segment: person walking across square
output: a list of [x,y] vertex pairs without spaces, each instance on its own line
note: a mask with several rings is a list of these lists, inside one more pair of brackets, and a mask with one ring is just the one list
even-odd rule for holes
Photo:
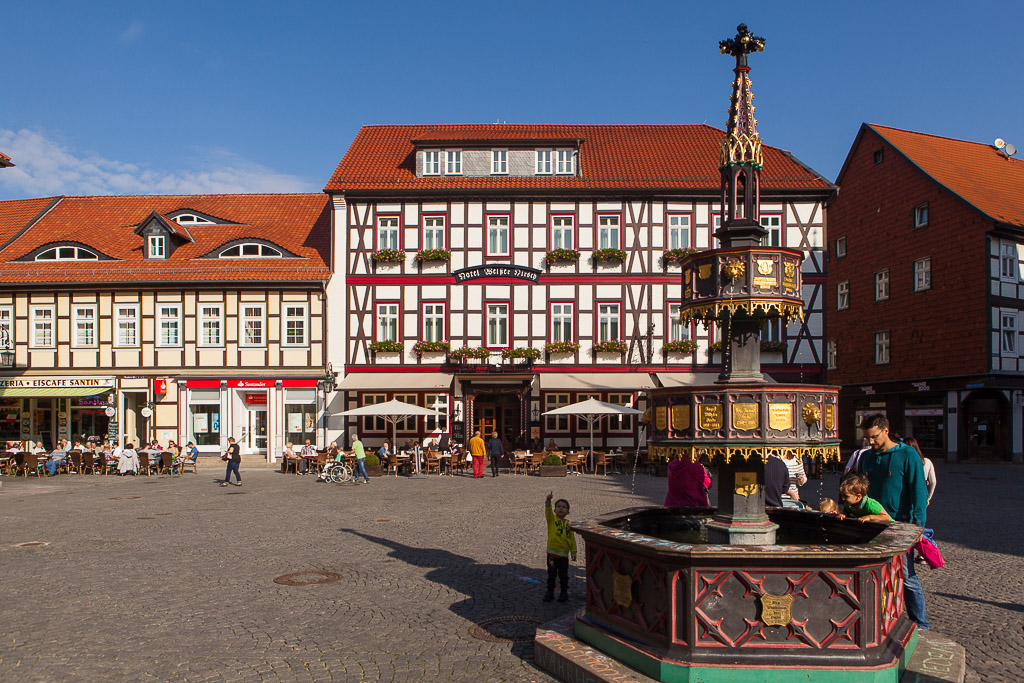
[[560,499],[552,505],[553,492],[549,492],[545,500],[545,517],[547,524],[547,544],[546,548],[547,568],[547,589],[542,601],[549,602],[553,600],[556,574],[560,584],[559,602],[566,602],[568,598],[568,567],[570,554],[572,561],[576,560],[577,549],[575,535],[566,519],[570,507],[568,501]]
[[236,486],[242,486],[239,469],[240,465],[240,449],[234,437],[228,437],[229,445],[223,456],[227,463],[224,481],[221,483],[221,487],[229,485],[232,472],[234,472],[236,480]]
[[474,434],[469,443],[469,452],[473,462],[473,478],[483,478],[483,459],[486,453],[486,445],[481,436],[481,433],[478,429]]
[[370,482],[365,466],[365,458],[366,456],[364,447],[357,434],[353,434],[352,439],[352,451],[356,458],[356,467],[354,475],[354,483],[358,484],[360,473],[364,479],[364,483],[369,484]]
[[494,431],[487,443],[486,448],[490,462],[490,466],[493,478],[498,476],[501,457],[504,454],[503,445],[497,431]]

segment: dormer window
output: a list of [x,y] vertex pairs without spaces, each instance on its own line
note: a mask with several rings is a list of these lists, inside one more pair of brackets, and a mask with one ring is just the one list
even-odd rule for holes
[[166,259],[166,236],[162,235],[149,235],[147,239],[147,258],[152,259]]
[[492,150],[492,155],[491,174],[497,175],[508,174],[508,150],[500,149]]
[[536,150],[536,174],[541,175],[552,174],[552,150]]
[[439,150],[428,150],[424,152],[423,163],[423,175],[440,175],[441,171],[440,152]]
[[66,246],[62,246],[49,249],[38,254],[35,258],[36,261],[68,261],[91,260],[98,260],[98,254],[82,247]]
[[245,243],[233,246],[224,250],[219,254],[219,258],[255,258],[282,257],[282,251],[268,245],[255,243]]
[[173,220],[179,224],[184,225],[214,225],[214,222],[208,219],[192,214],[182,214],[175,217]]
[[462,154],[461,150],[446,150],[446,175],[462,175]]
[[569,149],[561,149],[557,151],[557,174],[574,174],[573,150]]

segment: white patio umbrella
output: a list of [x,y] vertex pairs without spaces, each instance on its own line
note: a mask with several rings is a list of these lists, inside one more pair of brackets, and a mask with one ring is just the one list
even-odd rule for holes
[[[594,439],[593,434],[594,424],[604,417],[619,415],[641,415],[643,411],[628,407],[602,402],[592,398],[586,400],[551,410],[542,415],[576,415],[586,421],[589,427],[590,439],[590,458],[593,459]],[[591,470],[594,463],[591,462]]]
[[[391,424],[393,433],[392,444],[397,454],[397,422],[411,416],[417,417],[422,416],[432,416],[436,415],[434,410],[396,400],[391,400],[383,403],[368,405],[342,412],[336,414],[350,416],[379,417]],[[415,472],[412,476],[417,478],[421,477],[418,454],[414,454],[415,464]]]

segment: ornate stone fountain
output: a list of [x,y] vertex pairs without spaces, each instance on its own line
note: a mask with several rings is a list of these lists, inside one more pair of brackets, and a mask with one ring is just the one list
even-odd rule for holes
[[[838,458],[837,387],[768,382],[760,371],[760,331],[766,320],[802,318],[801,251],[763,246],[758,204],[763,145],[756,130],[747,56],[763,49],[764,41],[740,25],[735,38],[720,42],[721,51],[735,58],[730,118],[721,147],[722,226],[715,234],[722,247],[689,255],[682,263],[683,319],[717,323],[723,330],[723,371],[714,385],[649,390],[650,419],[648,449],[654,456],[706,458],[717,466],[718,509],[628,509],[572,525],[586,541],[587,606],[571,618],[572,637],[659,681],[739,681],[788,680],[897,681],[917,641],[916,628],[904,612],[901,557],[921,534],[916,526],[845,521],[808,511],[764,508],[764,463],[769,456]],[[535,653],[538,663],[555,662],[552,629],[538,633]]]

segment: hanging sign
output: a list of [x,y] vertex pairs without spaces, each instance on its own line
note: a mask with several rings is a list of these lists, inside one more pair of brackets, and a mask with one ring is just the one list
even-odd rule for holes
[[527,280],[533,282],[538,282],[541,270],[524,266],[508,264],[499,264],[501,265],[477,266],[460,269],[453,272],[457,284],[474,279],[487,278],[510,278]]
[[259,393],[245,393],[245,403],[250,404],[260,404],[267,405],[267,395],[264,391]]

